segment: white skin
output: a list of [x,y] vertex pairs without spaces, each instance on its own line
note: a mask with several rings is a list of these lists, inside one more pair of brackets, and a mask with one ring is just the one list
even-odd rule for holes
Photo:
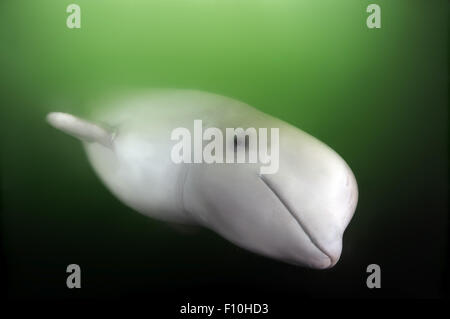
[[[341,255],[343,234],[356,208],[358,191],[354,175],[343,159],[329,147],[301,130],[238,101],[218,95],[194,91],[176,91],[172,90],[134,96],[109,102],[108,111],[95,116],[95,122],[89,122],[65,113],[50,113],[47,118],[51,125],[83,141],[89,160],[105,185],[124,203],[143,214],[158,219],[178,223],[200,225],[211,229],[235,244],[253,252],[290,263],[320,269],[329,268],[335,265]],[[192,131],[194,120],[202,119],[204,128],[217,127],[225,132],[225,128],[279,128],[279,171],[274,174],[260,175],[260,164],[174,164],[169,153],[176,142],[170,139],[172,129],[184,126]],[[234,144],[224,144],[225,151],[234,151]]]

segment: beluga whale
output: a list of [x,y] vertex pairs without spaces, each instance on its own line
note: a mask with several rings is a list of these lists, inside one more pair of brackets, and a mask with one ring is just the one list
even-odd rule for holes
[[[335,151],[319,140],[296,127],[235,99],[211,93],[191,90],[158,90],[130,94],[108,100],[88,120],[67,113],[55,112],[47,114],[47,121],[54,127],[81,140],[88,158],[96,173],[110,191],[127,206],[149,217],[168,222],[206,227],[238,246],[261,255],[291,264],[318,269],[332,268],[341,256],[343,234],[355,211],[358,198],[358,189],[355,177],[349,166]],[[250,158],[252,142],[249,135],[236,134],[231,141],[225,138],[228,128],[255,128],[254,132],[261,128],[269,129],[267,134],[273,136],[270,129],[277,128],[277,139],[266,137],[267,154],[277,154],[276,169],[264,174],[261,169],[267,162],[217,161],[217,154],[232,154],[239,149],[249,151],[246,158]],[[173,133],[178,129],[194,133],[200,123],[204,135],[200,146],[205,151],[209,140],[217,140],[213,151],[216,161],[174,161],[173,156],[177,144],[182,138]],[[223,132],[224,139],[220,142],[218,134],[206,136],[210,127]],[[189,153],[187,149],[179,150],[182,157],[193,158],[196,152]],[[183,140],[185,147],[200,143]]]

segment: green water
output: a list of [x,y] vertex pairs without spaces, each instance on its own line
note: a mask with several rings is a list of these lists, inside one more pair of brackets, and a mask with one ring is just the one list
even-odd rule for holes
[[[0,4],[0,93],[2,128],[2,247],[6,263],[8,295],[13,298],[103,298],[162,291],[170,293],[239,288],[247,292],[292,293],[310,296],[368,296],[374,293],[365,288],[366,266],[372,262],[382,265],[384,290],[378,295],[401,296],[435,296],[441,294],[446,231],[448,186],[447,33],[448,2],[444,1],[375,1],[382,7],[382,28],[369,30],[365,23],[367,5],[374,1],[202,0],[131,1],[75,0],[81,7],[81,29],[67,29],[66,24],[68,1],[29,1],[3,0]],[[298,126],[331,146],[349,163],[357,178],[360,195],[357,211],[345,234],[342,259],[334,269],[323,272],[294,267],[248,253],[205,230],[188,235],[172,230],[168,225],[142,216],[119,203],[95,177],[78,142],[50,128],[43,120],[47,112],[57,110],[84,116],[90,113],[90,101],[106,93],[123,88],[194,88],[233,97]],[[65,267],[71,263],[81,264],[83,274],[83,289],[76,293],[65,288]]]

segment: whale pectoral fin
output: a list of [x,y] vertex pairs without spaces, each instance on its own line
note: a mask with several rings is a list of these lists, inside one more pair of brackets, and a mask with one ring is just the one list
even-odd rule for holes
[[112,149],[113,141],[113,134],[106,129],[96,124],[86,120],[77,117],[70,114],[58,112],[50,112],[46,118],[49,124],[58,129],[85,142],[96,142],[105,146]]

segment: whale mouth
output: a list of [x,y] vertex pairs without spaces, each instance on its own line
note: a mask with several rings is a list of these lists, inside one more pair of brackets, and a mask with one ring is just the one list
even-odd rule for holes
[[330,268],[334,266],[337,262],[338,258],[334,257],[326,251],[318,241],[312,235],[307,228],[302,222],[299,217],[295,214],[293,209],[288,203],[281,195],[272,184],[269,179],[265,178],[263,175],[259,174],[259,178],[276,197],[294,219],[297,223],[301,229],[306,235],[311,242],[313,246],[323,254],[329,259],[329,265],[322,268]]

